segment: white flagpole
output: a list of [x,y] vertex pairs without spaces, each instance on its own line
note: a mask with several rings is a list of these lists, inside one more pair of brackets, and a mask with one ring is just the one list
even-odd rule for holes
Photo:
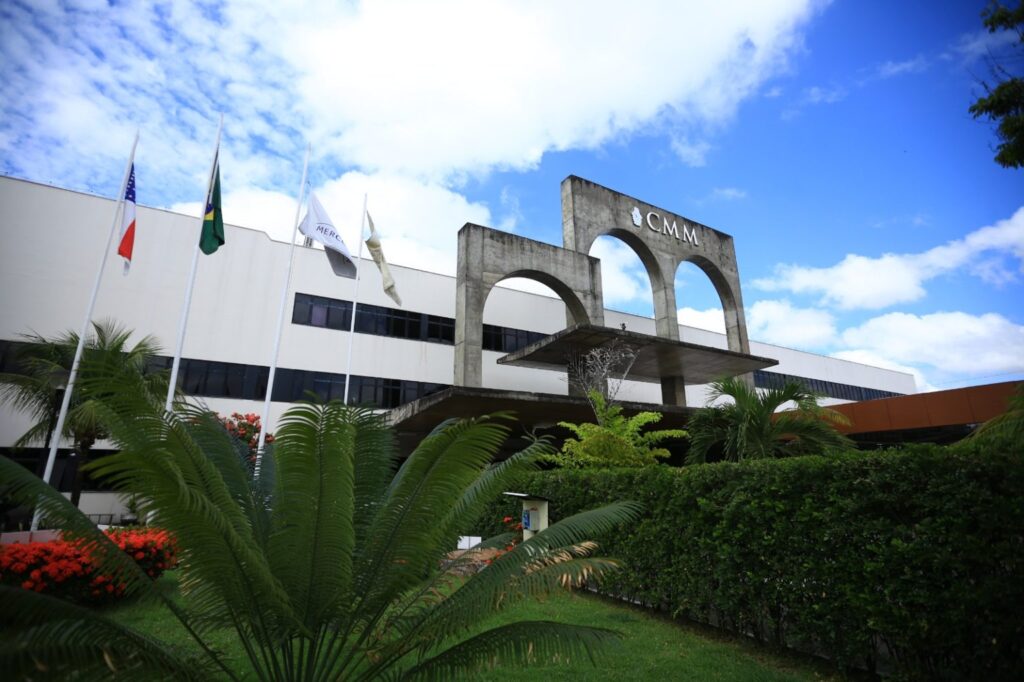
[[347,364],[345,379],[344,404],[348,405],[352,360],[352,355],[354,343],[354,330],[356,318],[356,311],[359,294],[359,287],[361,279],[361,273],[363,265],[362,257],[367,209],[367,194],[364,192],[364,200],[360,224],[359,249],[355,293],[352,306]]
[[207,188],[201,208],[201,214],[199,220],[200,232],[196,239],[190,273],[181,315],[178,333],[176,351],[173,359],[170,379],[165,404],[165,411],[170,412],[172,408],[173,398],[175,393],[187,323],[195,280],[200,251],[200,243],[202,232],[202,226],[205,219],[206,208],[211,199],[215,173],[219,162],[219,146],[223,124],[223,114],[221,114],[216,139],[215,149],[210,171]]
[[[52,473],[79,367],[101,280],[118,225],[118,217],[124,198],[129,177],[134,160],[139,134],[137,130],[126,167],[114,213],[114,217],[95,280],[79,335],[76,350],[64,392],[56,425],[50,439],[50,447],[42,480],[49,484]],[[33,516],[31,531],[37,530],[41,519],[41,510],[37,507]]]
[[262,416],[262,424],[258,440],[255,467],[256,475],[260,470],[269,420],[269,413],[278,359],[279,350],[293,266],[296,239],[304,196],[311,145],[307,145],[301,183],[298,195],[296,212],[291,240],[286,278],[280,301],[277,326]]

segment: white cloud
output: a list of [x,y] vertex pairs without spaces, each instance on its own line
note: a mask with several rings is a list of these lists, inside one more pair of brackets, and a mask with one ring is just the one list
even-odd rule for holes
[[[430,175],[485,171],[493,167],[533,168],[545,151],[595,147],[617,135],[653,123],[686,132],[715,126],[732,117],[739,102],[784,64],[786,52],[797,41],[795,30],[808,16],[810,2],[787,1],[706,5],[664,2],[636,3],[629,8],[630,26],[702,26],[684,41],[651,39],[643,32],[631,32],[622,23],[622,7],[619,3],[474,2],[467,0],[443,0],[427,4],[380,2],[363,4],[357,11],[285,27],[281,55],[299,75],[297,86],[316,133],[325,135],[332,150],[364,168],[381,168]],[[609,72],[616,73],[614,88],[606,80]]]
[[826,311],[817,309],[795,307],[787,300],[762,300],[754,303],[747,311],[747,325],[750,338],[755,340],[793,348],[810,349],[818,349],[828,346],[835,340],[836,332],[834,317]]
[[994,313],[975,315],[962,312],[939,312],[920,316],[904,313],[890,313],[871,319],[859,326],[847,329],[842,334],[842,342],[849,348],[872,353],[876,356],[901,365],[929,366],[943,373],[980,377],[985,375],[1024,372],[1024,326],[1016,324],[1001,315]]
[[777,98],[783,94],[783,89],[779,86],[773,86],[764,93],[764,97],[772,99]]
[[1017,274],[1005,264],[1005,258],[1016,258],[1024,267],[1024,206],[1009,218],[970,233],[964,237],[916,254],[884,254],[878,258],[850,254],[834,266],[819,268],[787,264],[777,265],[773,277],[754,280],[754,286],[767,291],[785,290],[798,294],[820,295],[822,304],[835,305],[842,309],[877,309],[918,300],[927,295],[923,284],[932,278],[963,268],[991,283],[1003,283],[1017,280]]
[[5,172],[88,185],[102,159],[118,159],[136,124],[142,128],[144,157],[171,185],[157,203],[170,204],[185,199],[180,187],[203,163],[218,110],[226,113],[225,147],[241,164],[263,158],[244,182],[276,190],[297,165],[304,137],[314,143],[314,161],[450,181],[496,168],[532,169],[547,150],[588,149],[637,130],[668,132],[698,160],[709,149],[703,137],[731,118],[740,102],[782,68],[815,4],[812,0],[736,1],[711,5],[665,2],[635,3],[629,10],[631,26],[702,26],[685,40],[657,39],[623,26],[621,4],[447,0],[426,4],[384,0],[353,5],[227,2],[213,17],[207,8],[185,4],[136,3],[131,11],[35,4],[31,8],[7,3],[0,11],[0,60],[6,75],[0,87],[0,126],[18,148],[4,147]]
[[879,66],[876,73],[879,78],[885,79],[907,74],[923,72],[928,66],[928,61],[923,55],[919,55],[911,59],[897,62],[887,61]]
[[725,330],[724,311],[720,308],[711,308],[704,310],[699,310],[689,307],[684,307],[677,310],[678,319],[679,323],[683,325],[720,333],[725,334]]
[[711,148],[710,143],[705,140],[699,140],[693,141],[688,136],[682,135],[673,135],[670,144],[672,150],[685,165],[696,168],[704,167],[707,162],[706,157]]
[[939,389],[930,383],[921,369],[891,361],[890,359],[871,351],[859,349],[857,350],[845,350],[832,353],[833,357],[870,366],[893,370],[907,373],[913,376],[918,391],[933,391]]
[[[663,135],[684,163],[703,166],[712,147],[709,139],[733,118],[740,103],[783,69],[818,3],[814,0],[733,0],[712,5],[655,0],[631,4],[625,27],[620,3],[444,0],[427,4],[387,0],[357,3],[229,0],[216,8],[188,3],[138,2],[127,13],[100,3],[0,3],[0,172],[112,196],[135,127],[142,131],[137,158],[138,200],[144,205],[192,207],[205,186],[218,115],[223,111],[222,177],[228,221],[269,231],[275,238],[286,238],[295,212],[288,207],[299,180],[303,147],[312,143],[311,176],[327,202],[334,191],[350,216],[359,212],[356,185],[372,187],[371,201],[393,262],[452,272],[456,230],[467,220],[515,230],[521,218],[517,197],[506,194],[494,211],[459,194],[467,181],[495,170],[531,169],[550,151],[596,148],[634,134]],[[643,26],[701,26],[682,41],[629,28]],[[613,271],[625,288],[611,290],[610,300],[625,300],[637,285],[631,275]]]
[[1019,35],[1013,31],[1000,31],[992,34],[984,28],[973,32],[961,35],[950,51],[943,55],[947,60],[957,57],[966,64],[981,58],[993,57],[1015,44],[1019,41]]
[[725,187],[723,188],[713,188],[711,199],[715,199],[728,201],[745,199],[747,196],[747,191],[733,187]]
[[804,89],[802,103],[810,105],[825,104],[830,104],[838,102],[845,98],[847,94],[845,88],[838,86],[829,87],[815,86]]

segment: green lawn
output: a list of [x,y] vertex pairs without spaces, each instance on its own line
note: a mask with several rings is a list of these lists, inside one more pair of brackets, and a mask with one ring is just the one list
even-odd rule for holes
[[[827,665],[818,666],[806,660],[775,655],[750,643],[670,621],[642,609],[579,593],[561,595],[544,600],[519,604],[488,622],[487,627],[517,620],[551,620],[598,626],[617,630],[623,634],[621,644],[608,650],[595,667],[587,660],[522,668],[506,668],[488,671],[474,680],[625,680],[693,681],[701,680],[769,682],[840,679],[830,673]],[[106,612],[113,618],[165,641],[191,648],[195,646],[176,620],[158,603],[126,605]],[[232,630],[220,630],[210,636],[213,646],[225,654],[232,668],[245,668],[246,662]],[[178,590],[172,573],[158,583],[171,594]]]

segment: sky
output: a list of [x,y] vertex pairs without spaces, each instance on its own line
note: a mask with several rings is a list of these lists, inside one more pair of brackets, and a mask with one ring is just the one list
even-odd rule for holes
[[[561,245],[560,181],[572,173],[733,235],[751,339],[911,372],[922,391],[1024,378],[1024,170],[1004,170],[994,162],[993,125],[966,111],[992,79],[992,61],[1024,48],[981,28],[985,0],[884,2],[880,0],[744,0],[644,2],[463,0],[343,2],[142,2],[7,0],[0,4],[0,174],[115,197],[133,135],[140,132],[136,169],[138,203],[199,215],[220,114],[225,115],[221,159],[225,221],[290,239],[306,146],[312,148],[308,181],[350,246],[356,243],[364,191],[390,262],[454,275],[457,230],[468,221]],[[590,253],[601,258],[606,307],[652,316],[651,286],[637,256],[622,242],[604,236]],[[722,330],[721,304],[705,274],[685,263],[676,274],[677,299],[683,324]]]

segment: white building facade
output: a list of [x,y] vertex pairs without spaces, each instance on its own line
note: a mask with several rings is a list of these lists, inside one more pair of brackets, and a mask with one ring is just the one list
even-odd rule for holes
[[[113,200],[9,178],[0,178],[0,361],[10,362],[12,343],[29,331],[49,338],[79,328],[114,209]],[[278,303],[286,272],[289,244],[271,240],[264,232],[228,225],[225,245],[211,256],[201,256],[183,352],[182,387],[221,413],[261,411],[275,332]],[[351,398],[388,409],[453,383],[453,320],[455,312],[455,277],[395,266],[391,269],[404,302],[400,310],[382,291],[379,273],[370,261],[364,261],[353,342]],[[271,411],[266,422],[271,428],[289,403],[310,389],[326,397],[342,397],[350,336],[348,330],[356,281],[335,276],[319,249],[299,247],[296,252]],[[198,232],[198,218],[140,206],[137,210],[138,229],[131,273],[123,275],[119,257],[111,257],[104,273],[93,320],[114,319],[141,336],[152,335],[162,344],[165,357],[172,355],[188,272]],[[496,358],[566,326],[565,306],[560,299],[498,287],[491,292],[484,311],[484,387],[561,394],[568,393],[564,373],[496,364]],[[762,387],[795,376],[832,401],[860,400],[916,392],[913,377],[904,373],[751,341],[750,353],[778,360],[778,364],[755,378]],[[30,425],[27,417],[0,406],[0,449],[8,448]],[[605,325],[653,335],[654,319],[607,310]],[[625,400],[660,403],[659,386],[629,382],[620,395]],[[726,349],[725,335],[680,326],[680,339]],[[703,405],[706,387],[687,386],[687,405]]]

